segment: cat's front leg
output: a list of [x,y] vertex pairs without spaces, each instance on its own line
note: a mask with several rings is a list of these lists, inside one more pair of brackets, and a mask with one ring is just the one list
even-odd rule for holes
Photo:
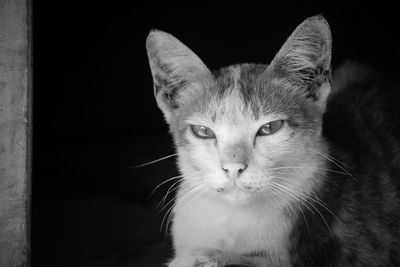
[[225,253],[218,251],[208,251],[206,252],[188,253],[178,256],[168,264],[168,267],[215,267],[234,266],[251,267],[255,266],[250,263],[243,257],[238,256],[234,255],[229,255]]

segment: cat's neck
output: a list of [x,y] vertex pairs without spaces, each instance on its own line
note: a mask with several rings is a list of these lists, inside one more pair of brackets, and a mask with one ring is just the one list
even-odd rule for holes
[[[186,205],[176,205],[174,212],[173,234],[175,242],[175,251],[185,253],[185,251],[200,250],[205,248],[226,251],[239,255],[250,255],[256,253],[266,254],[270,262],[279,262],[279,264],[273,264],[270,266],[285,266],[284,262],[288,257],[288,239],[296,217],[295,211],[286,209],[287,204],[282,201],[279,204],[278,199],[269,202],[263,197],[253,199],[246,204],[235,205],[228,201],[224,201],[220,197],[209,194],[204,194]],[[178,193],[178,203],[184,195]],[[267,260],[264,256],[263,260]]]

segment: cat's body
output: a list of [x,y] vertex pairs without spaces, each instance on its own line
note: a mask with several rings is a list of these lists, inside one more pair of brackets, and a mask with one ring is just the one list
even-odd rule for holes
[[[331,266],[400,266],[400,121],[398,117],[400,113],[400,84],[397,78],[390,76],[380,76],[373,72],[368,72],[362,67],[346,65],[336,72],[348,73],[346,78],[336,74],[338,88],[334,88],[329,100],[324,118],[323,136],[329,145],[331,157],[340,160],[348,172],[352,174],[352,179],[340,173],[330,173],[332,182],[326,181],[326,185],[321,187],[318,195],[329,207],[338,218],[326,215],[330,220],[330,224],[334,235],[330,236],[322,226],[309,238],[303,225],[302,235],[297,242],[308,244],[297,252],[299,261],[302,265]],[[309,262],[300,255],[306,255],[313,251],[317,253]],[[329,168],[341,171],[336,165],[329,161]],[[319,249],[322,247],[330,249]]]
[[400,124],[396,116],[400,111],[396,102],[400,90],[385,78],[383,83],[377,82],[364,70],[350,65],[344,67],[335,75],[333,93],[327,98],[331,88],[330,77],[331,42],[329,28],[322,17],[314,17],[307,20],[297,28],[270,65],[243,64],[227,67],[212,74],[197,56],[172,36],[158,31],[152,32],[146,42],[155,86],[155,95],[173,134],[179,157],[178,163],[183,176],[175,204],[172,230],[175,255],[169,266],[222,266],[230,264],[248,264],[254,266],[396,266],[400,264],[400,143],[399,138]]

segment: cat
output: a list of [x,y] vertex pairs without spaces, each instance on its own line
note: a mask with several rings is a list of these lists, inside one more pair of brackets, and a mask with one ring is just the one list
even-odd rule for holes
[[331,75],[331,56],[332,44],[330,28],[325,18],[321,15],[307,18],[292,33],[269,65],[255,64],[240,64],[210,71],[198,56],[173,36],[162,31],[152,30],[145,41],[153,80],[156,101],[170,127],[178,155],[177,163],[183,176],[173,210],[172,233],[175,256],[167,265],[172,267],[199,266],[400,266],[400,123],[399,84],[393,76],[377,76],[367,68],[354,64],[346,64]]

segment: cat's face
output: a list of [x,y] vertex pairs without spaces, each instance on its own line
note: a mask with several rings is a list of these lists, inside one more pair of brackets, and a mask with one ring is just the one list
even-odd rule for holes
[[[205,191],[215,192],[219,195],[229,200],[245,200],[260,194],[264,195],[276,192],[275,186],[290,186],[296,184],[307,184],[304,180],[308,178],[318,164],[314,159],[315,153],[307,150],[318,150],[321,125],[321,113],[315,106],[309,105],[302,96],[292,93],[277,80],[273,81],[269,74],[265,75],[266,66],[248,65],[242,65],[227,68],[209,81],[207,88],[203,88],[202,94],[195,98],[182,109],[173,130],[179,153],[180,166],[192,186],[201,185]],[[250,90],[250,96],[246,96],[246,90]]]
[[[298,27],[269,66],[248,64],[238,65],[224,68],[212,74],[197,56],[175,38],[163,32],[152,32],[146,42],[155,85],[155,92],[158,104],[163,111],[168,122],[178,150],[180,168],[185,177],[183,183],[189,192],[195,190],[236,203],[243,203],[258,197],[278,197],[283,195],[287,198],[296,192],[304,192],[313,186],[312,176],[318,171],[320,163],[320,135],[326,99],[329,92],[330,37],[326,22],[320,17],[307,20]],[[320,47],[316,50],[316,41]]]

